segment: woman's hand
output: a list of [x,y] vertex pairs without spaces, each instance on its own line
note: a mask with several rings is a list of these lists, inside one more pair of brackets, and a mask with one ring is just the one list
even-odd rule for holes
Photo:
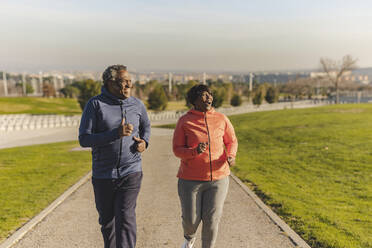
[[235,158],[231,157],[229,157],[228,156],[227,161],[230,167],[231,167],[235,165]]
[[206,151],[208,146],[208,142],[202,142],[198,144],[197,149],[198,154],[200,154]]

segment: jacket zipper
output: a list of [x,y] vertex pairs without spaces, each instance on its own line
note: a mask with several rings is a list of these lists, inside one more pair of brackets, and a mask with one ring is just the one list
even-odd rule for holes
[[[118,161],[116,166],[117,172],[117,177],[120,178],[120,176],[119,169],[121,160],[122,150],[123,137],[121,137],[120,140],[120,145],[119,156]],[[123,112],[122,102],[120,103],[121,115],[121,119],[120,124],[121,122],[122,121],[124,117]],[[125,115],[126,117],[126,114]]]
[[211,154],[211,150],[210,135],[208,126],[206,113],[204,113],[204,117],[207,130],[208,138],[208,145],[209,151],[210,167],[210,179],[212,182],[213,177],[212,176],[212,165]]

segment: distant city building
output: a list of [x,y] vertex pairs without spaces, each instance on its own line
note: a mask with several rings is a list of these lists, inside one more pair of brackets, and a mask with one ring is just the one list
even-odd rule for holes
[[[24,95],[39,96],[43,96],[43,84],[51,84],[58,95],[59,94],[59,90],[63,88],[67,85],[72,83],[77,80],[77,77],[75,75],[71,74],[57,72],[49,73],[51,72],[45,73],[41,72],[37,74],[16,73],[10,72],[1,72],[0,83],[0,96],[20,96]],[[27,93],[27,85],[33,89],[33,93]],[[82,79],[87,76],[81,75],[78,78]]]
[[[356,73],[352,71],[348,71],[344,73],[344,74],[341,78],[342,81],[353,82],[357,83],[366,84],[366,85],[371,83],[370,78],[369,80],[369,75],[364,74]],[[325,72],[311,72],[310,75],[311,78],[324,78],[327,76]],[[330,73],[331,77],[335,77],[337,76],[337,72],[335,71],[331,72]]]
[[[207,82],[205,81],[210,80],[214,81],[221,80],[227,82],[231,82],[233,78],[233,75],[229,74],[225,74],[195,73],[183,73],[171,72],[172,84],[182,84],[192,80],[202,83]],[[151,80],[155,80],[169,84],[169,73],[153,73],[155,72],[147,73],[141,73],[135,72],[137,73],[132,73],[135,82],[136,81],[140,83],[138,84],[145,84]]]
[[304,78],[309,77],[309,73],[304,72],[298,73],[287,72],[285,73],[281,72],[281,73],[277,72],[273,73],[265,72],[252,72],[254,73],[250,73],[241,75],[234,75],[232,76],[232,80],[233,82],[237,82],[250,83],[251,80],[257,83],[287,83],[287,82],[295,80],[299,78]]

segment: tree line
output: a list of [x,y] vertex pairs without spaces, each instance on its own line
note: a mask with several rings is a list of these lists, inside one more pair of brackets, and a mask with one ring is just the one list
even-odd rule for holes
[[[135,82],[132,95],[141,99],[146,103],[148,108],[157,111],[165,110],[169,101],[186,101],[186,106],[191,107],[191,104],[187,102],[186,94],[189,89],[200,82],[191,80],[184,84],[176,84],[172,86],[172,90],[170,92],[169,90],[167,82],[160,82],[156,80],[152,80],[143,85],[138,82]],[[214,82],[209,79],[208,84],[211,88],[214,99],[213,106],[217,108],[221,106],[224,102],[229,103],[233,106],[238,106],[242,104],[242,96],[246,90],[244,84],[238,84],[226,83],[220,80]],[[64,97],[71,98],[77,98],[78,101],[82,109],[83,109],[87,101],[93,96],[99,94],[102,83],[98,81],[87,79],[88,80],[78,81],[73,83],[60,90],[60,92]]]
[[[250,102],[258,106],[265,102],[270,104],[280,101],[291,101],[309,99],[329,99],[335,96],[337,104],[339,101],[339,94],[340,90],[358,90],[371,89],[370,86],[358,84],[354,82],[346,82],[342,79],[346,72],[350,71],[356,68],[356,60],[349,55],[343,57],[341,61],[336,61],[325,58],[320,59],[320,64],[324,75],[318,77],[308,78],[299,77],[286,83],[259,83],[253,79],[253,87],[250,91],[248,83],[237,83],[225,82],[219,79],[215,81],[208,79],[205,83],[211,88],[214,99],[213,106],[217,108],[223,105],[239,106],[244,102]],[[148,108],[157,111],[166,110],[169,101],[185,101],[187,106],[191,108],[191,104],[187,102],[186,94],[189,89],[200,82],[191,80],[183,84],[173,84],[171,92],[168,87],[168,82],[160,82],[155,80],[151,80],[145,84],[135,83],[132,94],[145,102]],[[84,108],[85,104],[91,97],[100,93],[101,82],[88,79],[89,80],[78,81],[71,84],[60,90],[61,96],[77,99],[82,109]],[[48,89],[55,94],[50,83],[45,92],[48,93]]]
[[[245,83],[233,83],[220,80],[215,81],[207,80],[207,84],[210,88],[214,99],[212,105],[216,108],[220,107],[224,104],[234,106],[240,106],[244,101],[251,102],[256,105],[261,105],[263,102],[272,103],[278,102],[280,94],[285,91],[288,87],[276,86],[267,83],[261,84],[254,82],[252,91],[249,90],[249,85]],[[138,97],[146,103],[148,108],[157,111],[165,110],[169,101],[184,101],[187,107],[191,107],[191,104],[187,100],[186,95],[188,90],[195,85],[199,84],[200,82],[193,80],[191,80],[184,84],[177,84],[172,86],[172,90],[170,92],[169,90],[167,82],[160,82],[155,80],[151,80],[145,84],[140,84],[137,81],[134,85],[134,88],[132,92],[133,96]],[[93,96],[99,94],[102,83],[101,82],[88,79],[89,80],[78,81],[61,89],[60,92],[64,97],[73,98],[77,98],[78,102],[83,110],[86,102]],[[298,96],[296,93],[296,99]],[[292,92],[287,93],[292,94]]]

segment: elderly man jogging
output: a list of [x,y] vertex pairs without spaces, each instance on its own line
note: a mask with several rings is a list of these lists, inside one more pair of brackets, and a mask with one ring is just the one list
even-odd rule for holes
[[142,178],[141,153],[147,148],[150,135],[150,122],[144,105],[139,99],[129,96],[133,85],[126,67],[122,65],[114,65],[108,67],[103,74],[103,85],[101,94],[90,99],[86,105],[83,113],[79,130],[79,142],[82,147],[92,147],[92,169],[93,173],[92,180],[94,191],[96,207],[99,214],[99,220],[105,248],[134,248],[136,244],[136,216],[135,211],[137,198],[140,190]]

